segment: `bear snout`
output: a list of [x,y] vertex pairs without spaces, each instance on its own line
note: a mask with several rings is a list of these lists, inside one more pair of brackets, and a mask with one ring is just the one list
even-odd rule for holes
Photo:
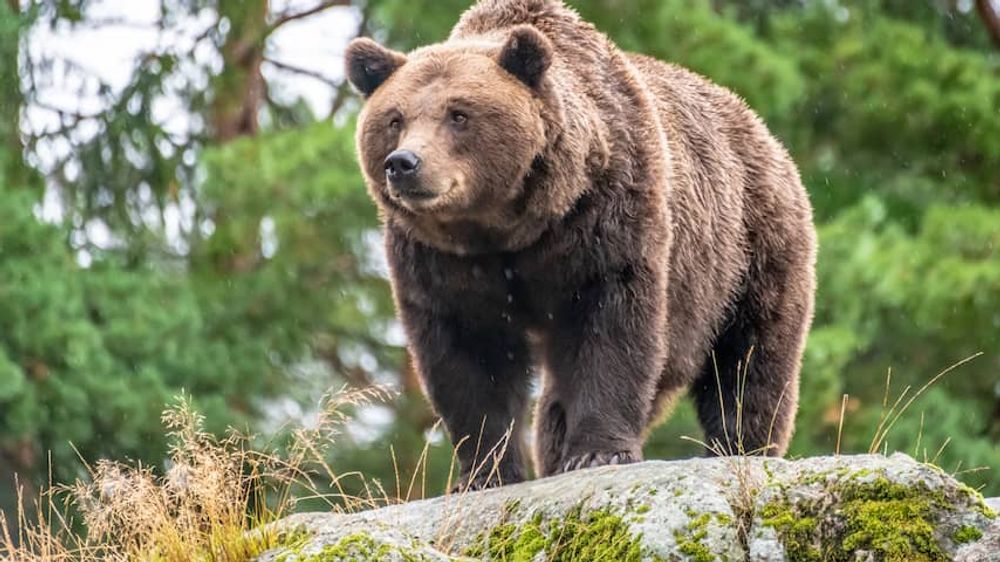
[[384,165],[387,178],[392,184],[409,182],[413,177],[417,175],[421,165],[421,159],[413,151],[400,149],[393,152],[386,158]]
[[420,175],[422,161],[420,157],[411,150],[400,149],[391,153],[386,159],[384,165],[390,193],[395,198],[410,201],[422,201],[432,199],[438,194],[423,187]]

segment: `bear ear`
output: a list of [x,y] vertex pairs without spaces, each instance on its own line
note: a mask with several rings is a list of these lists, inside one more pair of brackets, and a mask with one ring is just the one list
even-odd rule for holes
[[345,53],[347,78],[353,87],[367,99],[380,86],[400,67],[406,62],[406,55],[386,48],[368,38],[357,38],[348,45]]
[[553,54],[552,46],[548,39],[538,30],[534,27],[529,25],[520,25],[513,28],[500,52],[498,61],[501,67],[512,74],[531,88],[537,88],[552,62]]

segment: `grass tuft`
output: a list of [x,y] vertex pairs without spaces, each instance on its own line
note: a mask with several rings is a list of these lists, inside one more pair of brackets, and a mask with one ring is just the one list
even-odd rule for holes
[[141,464],[127,464],[103,460],[86,468],[87,476],[68,486],[50,486],[28,509],[24,498],[19,494],[16,521],[10,521],[0,512],[0,562],[248,562],[270,548],[292,544],[304,537],[286,536],[268,524],[290,514],[295,505],[293,490],[318,490],[321,478],[336,491],[331,501],[342,500],[343,509],[361,509],[389,502],[371,494],[366,498],[352,498],[344,494],[339,482],[354,474],[337,475],[325,461],[325,452],[352,409],[388,395],[381,387],[357,391],[343,391],[324,396],[317,422],[312,428],[295,430],[284,455],[273,450],[262,452],[250,446],[254,438],[232,430],[220,439],[204,431],[204,421],[184,396],[162,416],[171,444],[168,459],[161,471]]

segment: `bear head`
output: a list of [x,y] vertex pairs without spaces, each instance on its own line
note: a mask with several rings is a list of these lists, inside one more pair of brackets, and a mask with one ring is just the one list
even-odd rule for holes
[[443,250],[461,253],[516,249],[537,237],[548,217],[567,211],[572,195],[535,194],[543,176],[561,175],[554,168],[580,167],[583,163],[557,163],[554,167],[548,154],[566,128],[564,113],[553,72],[554,50],[548,38],[533,26],[524,24],[471,38],[457,38],[405,54],[391,50],[365,37],[354,40],[346,51],[347,79],[366,100],[358,121],[357,144],[361,164],[370,192],[390,225],[399,225],[422,241]]

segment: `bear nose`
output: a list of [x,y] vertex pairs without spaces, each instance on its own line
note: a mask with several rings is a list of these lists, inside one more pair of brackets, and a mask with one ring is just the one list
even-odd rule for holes
[[388,178],[392,181],[398,180],[410,177],[416,174],[421,164],[420,158],[413,152],[409,150],[396,150],[389,155],[385,161],[385,170]]

